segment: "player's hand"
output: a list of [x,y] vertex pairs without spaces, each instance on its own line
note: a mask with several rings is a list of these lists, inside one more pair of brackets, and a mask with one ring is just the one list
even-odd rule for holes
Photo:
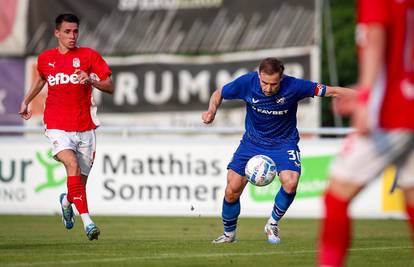
[[202,113],[202,117],[203,123],[208,124],[209,124],[213,121],[215,117],[215,113],[210,111],[207,111]]
[[74,73],[78,75],[78,80],[80,84],[92,83],[91,82],[91,81],[88,74],[84,71],[79,69],[76,69]]
[[26,120],[30,119],[32,114],[31,111],[28,110],[28,105],[24,103],[24,100],[21,104],[19,112],[19,114],[22,118]]
[[336,113],[340,115],[347,116],[352,115],[355,111],[357,107],[358,103],[357,96],[356,94],[354,95],[349,95],[337,97],[333,98],[332,104],[333,110]]

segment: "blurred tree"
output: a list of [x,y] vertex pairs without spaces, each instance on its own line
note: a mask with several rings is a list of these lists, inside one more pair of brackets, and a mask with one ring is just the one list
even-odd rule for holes
[[[356,82],[357,74],[357,63],[355,43],[355,34],[356,8],[356,1],[354,0],[345,1],[341,0],[330,0],[332,26],[332,30],[335,48],[336,64],[338,75],[338,85],[343,86],[348,86]],[[328,58],[325,27],[322,27],[323,32],[322,36],[323,40],[322,45],[322,82],[330,85],[330,80],[328,64]],[[331,108],[331,98],[322,98],[322,115],[321,122],[323,127],[330,127],[334,126],[334,120]],[[348,120],[344,119],[344,126],[348,126]]]

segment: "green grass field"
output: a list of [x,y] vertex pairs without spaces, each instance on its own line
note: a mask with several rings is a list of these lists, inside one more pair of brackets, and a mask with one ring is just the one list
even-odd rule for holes
[[[308,220],[286,219],[281,224],[282,244],[276,246],[268,244],[263,233],[265,218],[239,218],[238,242],[233,244],[215,245],[209,243],[222,232],[220,218],[188,217],[184,218],[170,217],[96,217],[95,221],[101,228],[102,234],[99,241],[89,241],[83,233],[79,216],[74,228],[69,231],[64,228],[58,216],[0,216],[0,266],[62,266],[66,265],[79,266],[250,266],[315,266],[316,240],[319,224],[318,220]],[[414,266],[411,244],[406,223],[400,220],[359,220],[354,223],[355,236],[347,266]]]

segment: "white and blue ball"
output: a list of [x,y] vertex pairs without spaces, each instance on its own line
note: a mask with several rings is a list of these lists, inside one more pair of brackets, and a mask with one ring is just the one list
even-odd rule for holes
[[245,173],[247,178],[249,182],[256,186],[265,186],[269,184],[273,181],[275,177],[277,172],[275,163],[270,157],[263,155],[256,155],[251,158],[247,163],[245,169]]

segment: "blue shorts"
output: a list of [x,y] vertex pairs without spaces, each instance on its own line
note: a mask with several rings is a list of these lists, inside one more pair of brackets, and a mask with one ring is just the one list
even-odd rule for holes
[[300,175],[301,171],[300,151],[297,144],[287,144],[279,147],[275,149],[274,147],[266,148],[252,143],[244,139],[242,139],[239,146],[234,154],[232,159],[230,163],[228,164],[227,169],[230,169],[242,176],[245,176],[245,167],[249,159],[254,156],[260,154],[265,155],[273,159],[276,165],[278,175],[282,170],[290,170],[298,172]]

